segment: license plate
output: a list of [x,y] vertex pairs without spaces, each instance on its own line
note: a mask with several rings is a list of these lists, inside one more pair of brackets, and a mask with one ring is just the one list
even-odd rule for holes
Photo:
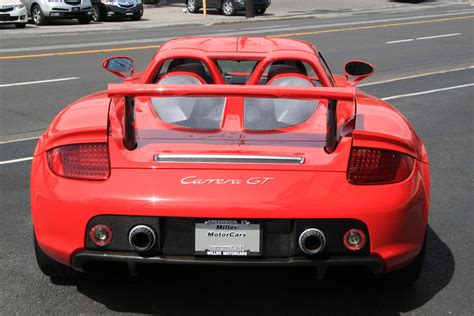
[[133,15],[133,12],[127,12],[126,15]]
[[72,10],[74,12],[80,11],[80,7],[73,7]]
[[209,256],[257,256],[261,255],[261,233],[260,224],[252,223],[246,220],[210,220],[195,224],[195,254]]

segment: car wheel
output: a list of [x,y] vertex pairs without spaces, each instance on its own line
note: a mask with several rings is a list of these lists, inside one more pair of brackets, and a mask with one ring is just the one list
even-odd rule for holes
[[418,279],[421,274],[424,262],[426,250],[427,238],[426,233],[425,238],[422,248],[420,252],[414,260],[406,266],[398,270],[391,272],[387,274],[382,277],[385,282],[396,285],[409,286],[414,284]]
[[15,23],[16,28],[25,28],[26,27],[26,23]]
[[257,15],[262,15],[266,12],[266,8],[262,9],[258,9],[256,12]]
[[35,235],[34,237],[34,246],[37,263],[42,273],[52,278],[59,279],[72,279],[78,276],[80,274],[71,268],[57,262],[45,254],[42,250],[37,242]]
[[224,0],[223,4],[222,5],[222,10],[224,14],[224,15],[229,16],[235,15],[236,11],[232,0]]
[[92,8],[92,20],[95,22],[101,22],[103,20],[101,16],[101,12],[99,6],[97,5],[93,5]]
[[134,16],[131,18],[133,22],[134,21],[138,21],[143,17],[140,15],[136,16]]
[[47,20],[44,15],[40,6],[39,5],[35,5],[31,10],[33,22],[37,25],[39,26],[41,25],[45,25],[47,21]]
[[91,18],[89,17],[81,17],[77,19],[80,25],[81,24],[89,24],[91,22]]
[[199,11],[199,7],[197,7],[196,0],[188,0],[187,3],[187,8],[190,13],[197,13]]

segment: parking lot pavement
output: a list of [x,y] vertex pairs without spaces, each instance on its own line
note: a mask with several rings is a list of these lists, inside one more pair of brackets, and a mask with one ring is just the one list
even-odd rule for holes
[[13,26],[0,26],[5,35],[14,34],[22,35],[27,34],[47,34],[73,32],[124,31],[159,28],[164,26],[193,25],[202,25],[223,24],[245,22],[256,22],[292,20],[302,18],[315,18],[322,19],[353,16],[359,14],[376,14],[421,12],[435,8],[441,8],[449,6],[455,9],[468,8],[469,4],[456,1],[433,1],[414,4],[407,2],[396,2],[385,0],[372,0],[352,1],[342,0],[332,1],[326,0],[318,1],[316,6],[313,0],[301,0],[296,3],[292,0],[275,0],[265,14],[251,19],[245,19],[245,12],[239,12],[234,16],[224,16],[213,9],[208,10],[207,19],[203,16],[202,12],[195,14],[187,12],[184,1],[169,1],[169,5],[157,6],[146,5],[143,17],[141,21],[120,20],[92,23],[88,25],[79,25],[77,20],[59,20],[51,21],[49,25],[38,27],[29,23],[25,29],[18,30]]

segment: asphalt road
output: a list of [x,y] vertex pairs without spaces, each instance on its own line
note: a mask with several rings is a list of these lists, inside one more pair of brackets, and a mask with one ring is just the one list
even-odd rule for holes
[[[405,313],[436,315],[469,315],[474,313],[474,289],[471,279],[473,261],[471,253],[472,229],[474,134],[473,125],[474,73],[474,14],[469,8],[461,11],[445,8],[422,13],[350,17],[323,20],[299,20],[258,24],[251,23],[204,27],[161,28],[156,30],[44,35],[0,36],[0,221],[3,225],[0,234],[0,314],[64,314],[126,312],[131,313],[154,313],[162,315],[213,314],[286,314],[290,315],[323,314],[380,314],[397,315]],[[419,282],[411,289],[391,288],[345,273],[318,282],[306,271],[279,269],[204,268],[188,267],[157,267],[137,280],[112,274],[105,278],[83,279],[64,284],[59,284],[42,275],[36,266],[32,244],[32,232],[29,202],[30,161],[14,162],[10,160],[31,157],[36,139],[52,119],[67,103],[94,91],[105,89],[107,83],[117,81],[99,67],[101,59],[117,54],[134,56],[139,71],[145,67],[155,48],[128,48],[140,46],[156,46],[169,36],[238,34],[282,36],[309,40],[321,50],[335,72],[340,73],[344,62],[351,59],[367,60],[377,66],[377,74],[363,82],[362,89],[378,97],[387,98],[407,117],[424,140],[430,155],[432,178],[432,193],[428,250],[425,268]],[[69,80],[26,84],[33,81],[65,79]]]

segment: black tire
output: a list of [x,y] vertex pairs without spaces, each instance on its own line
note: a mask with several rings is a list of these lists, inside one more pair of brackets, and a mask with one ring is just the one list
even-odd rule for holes
[[136,16],[134,16],[130,19],[133,21],[138,21],[143,17],[140,15]]
[[92,7],[92,20],[95,22],[99,22],[103,21],[102,13],[100,7],[98,5],[94,4]]
[[199,12],[199,8],[196,3],[196,0],[188,0],[187,3],[186,2],[188,12],[193,13],[197,13]]
[[85,17],[81,17],[77,18],[77,19],[80,25],[81,24],[89,24],[91,22],[91,18],[87,16]]
[[394,285],[409,286],[413,285],[418,279],[421,274],[424,262],[426,251],[427,237],[425,233],[425,239],[422,248],[420,252],[415,259],[406,266],[398,270],[389,273],[383,276],[383,281]]
[[26,27],[26,23],[15,23],[16,28],[25,28]]
[[224,0],[222,3],[222,10],[223,14],[227,16],[231,16],[235,15],[236,11],[232,0]]
[[266,8],[262,8],[264,9],[260,9],[256,10],[256,15],[264,15],[266,11]]
[[39,26],[44,25],[47,23],[47,19],[44,15],[40,6],[38,5],[34,5],[31,10],[31,14],[34,24]]
[[34,237],[34,246],[37,263],[42,273],[54,279],[67,280],[76,278],[80,274],[71,268],[57,262],[45,254],[42,250],[37,242],[36,237]]

